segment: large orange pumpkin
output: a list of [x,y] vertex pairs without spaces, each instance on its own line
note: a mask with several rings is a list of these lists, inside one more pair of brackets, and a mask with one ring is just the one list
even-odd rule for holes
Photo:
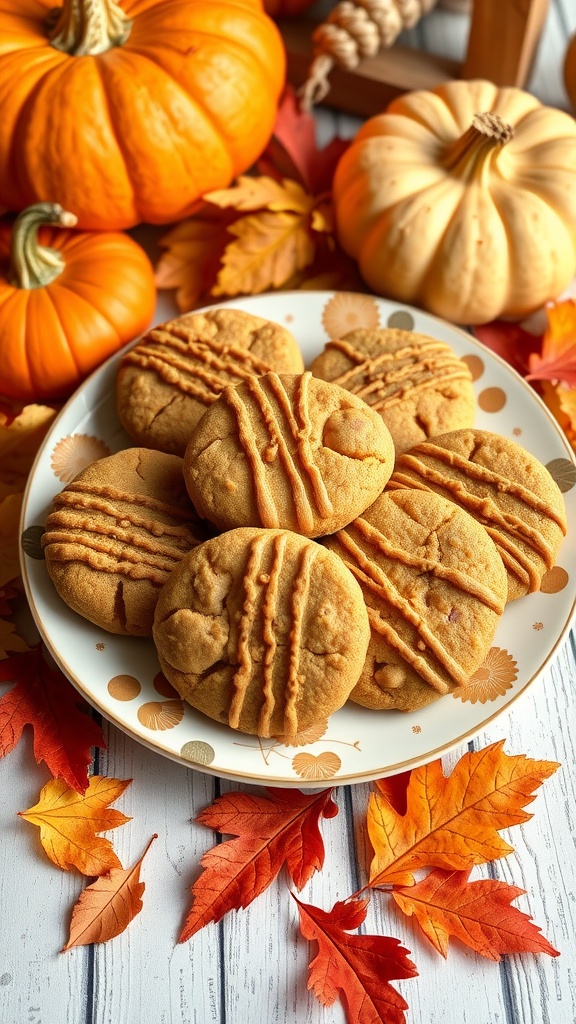
[[[29,401],[54,399],[70,393],[92,370],[123,345],[137,336],[149,325],[155,307],[155,287],[152,266],[140,246],[124,233],[92,233],[69,231],[76,219],[55,204],[43,203],[32,207],[20,214],[13,227],[0,225],[0,393],[10,397]],[[56,225],[39,230],[42,224]]]
[[0,205],[12,210],[55,197],[77,216],[79,228],[120,229],[142,222],[165,223],[184,217],[201,193],[224,186],[253,163],[269,140],[285,75],[285,54],[277,27],[263,11],[261,0],[123,0],[122,7],[113,0],[63,0],[63,7],[54,7],[54,0],[3,0],[0,14]]

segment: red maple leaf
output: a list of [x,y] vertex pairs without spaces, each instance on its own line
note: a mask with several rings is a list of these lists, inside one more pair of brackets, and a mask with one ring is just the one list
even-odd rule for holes
[[368,899],[352,899],[347,902],[337,902],[330,912],[300,902],[295,898],[299,908],[301,931],[305,938],[318,942],[318,954],[311,963],[308,985],[324,1006],[332,1005],[340,992],[350,1024],[404,1024],[408,1005],[399,993],[389,984],[390,980],[411,978],[418,973],[413,963],[408,958],[408,952],[396,938],[371,935],[350,935],[350,930],[358,928],[365,919]]
[[18,743],[25,725],[31,725],[34,732],[34,752],[37,762],[44,761],[53,777],[62,779],[77,792],[84,792],[88,784],[87,768],[91,761],[90,746],[105,747],[102,729],[88,714],[88,706],[59,669],[50,667],[42,654],[42,645],[38,644],[29,652],[12,656],[0,662],[0,682],[13,682],[17,684],[0,698],[0,758],[9,753]]
[[473,328],[474,334],[483,344],[506,361],[522,376],[526,376],[528,372],[531,358],[535,353],[539,353],[542,342],[542,336],[533,334],[523,329],[519,324],[497,320],[487,324],[477,325]]
[[298,179],[312,195],[330,191],[336,166],[340,158],[349,145],[348,141],[336,137],[323,149],[318,148],[316,136],[316,124],[312,115],[301,110],[294,90],[289,84],[285,90],[278,107],[276,122],[271,140],[258,163],[258,169],[261,174],[268,174],[277,178],[285,177]]
[[310,796],[298,790],[267,789],[269,798],[235,791],[219,798],[199,815],[198,821],[220,832],[239,837],[212,847],[202,858],[203,872],[191,889],[194,901],[178,941],[184,942],[208,923],[219,921],[227,911],[246,907],[267,888],[285,863],[293,882],[299,890],[324,863],[324,848],[318,825],[320,816],[331,818],[339,811],[331,796],[331,788]]
[[397,904],[408,916],[415,915],[423,931],[438,951],[446,958],[450,937],[455,937],[467,946],[488,959],[499,961],[502,954],[523,952],[544,953],[554,956],[560,955],[542,934],[540,928],[532,922],[529,916],[510,904],[526,891],[495,879],[468,880],[470,871],[450,871],[435,869],[413,886],[395,887],[392,894]]

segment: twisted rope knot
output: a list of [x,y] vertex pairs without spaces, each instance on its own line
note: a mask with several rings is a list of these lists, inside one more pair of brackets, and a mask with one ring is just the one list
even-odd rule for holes
[[354,69],[362,60],[376,55],[381,47],[390,47],[403,29],[412,27],[426,13],[436,5],[437,0],[340,0],[325,20],[313,33],[314,57],[307,80],[300,91],[302,108],[306,110],[323,99],[329,92],[328,76],[335,65],[349,71]]

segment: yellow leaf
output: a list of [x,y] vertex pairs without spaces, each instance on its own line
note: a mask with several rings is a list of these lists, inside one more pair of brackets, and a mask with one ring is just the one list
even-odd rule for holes
[[335,229],[332,205],[328,200],[317,205],[312,212],[312,218],[311,223],[313,230],[318,232],[333,233]]
[[39,802],[19,815],[40,828],[40,840],[47,855],[56,865],[64,870],[75,868],[87,876],[99,876],[121,865],[109,840],[99,837],[97,833],[120,826],[131,819],[120,812],[109,808],[109,804],[124,792],[131,780],[121,780],[93,775],[84,794],[69,788],[61,779],[50,780],[41,790]]
[[0,588],[20,575],[19,550],[19,523],[23,494],[10,494],[0,502]]
[[62,952],[75,946],[107,941],[124,931],[127,926],[142,909],[142,897],[146,886],[140,880],[140,869],[144,858],[152,843],[158,836],[154,833],[141,857],[131,869],[112,869],[110,874],[99,878],[82,892],[73,909],[69,939]]
[[252,177],[239,175],[236,185],[230,189],[216,190],[206,194],[205,199],[223,208],[232,207],[241,211],[254,211],[266,209],[273,211],[289,211],[304,214],[309,213],[314,203],[314,199],[303,188],[300,184],[290,179],[283,179],[281,183],[268,176]]
[[294,213],[267,211],[243,217],[230,226],[228,230],[238,238],[226,247],[222,267],[212,294],[221,295],[256,294],[272,288],[279,288],[297,271],[311,264],[315,254],[314,243],[307,226],[307,218]]
[[52,408],[33,404],[24,407],[15,418],[11,418],[0,410],[0,497],[23,490],[29,472],[39,446],[57,412]]
[[228,238],[226,229],[227,221],[202,216],[198,216],[184,221],[162,239],[160,244],[168,250],[162,254],[156,268],[156,283],[159,289],[177,289],[176,300],[179,311],[184,312],[193,309],[215,281],[221,257]]
[[507,855],[514,849],[498,834],[498,830],[526,821],[532,816],[522,809],[534,799],[533,791],[559,767],[557,763],[532,760],[521,755],[509,756],[503,753],[501,740],[479,751],[463,755],[448,778],[443,775],[440,760],[412,770],[406,794],[408,811],[401,815],[380,792],[370,794],[367,818],[368,832],[375,852],[370,871],[370,885],[396,884],[411,885],[414,880],[413,871],[426,866],[460,870]]

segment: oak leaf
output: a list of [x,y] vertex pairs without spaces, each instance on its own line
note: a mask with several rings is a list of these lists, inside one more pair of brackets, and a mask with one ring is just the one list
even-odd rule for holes
[[140,870],[144,859],[152,843],[158,837],[155,833],[149,841],[143,854],[133,867],[128,869],[114,868],[107,874],[100,877],[82,892],[72,911],[69,938],[61,953],[75,946],[107,941],[123,932],[142,909],[142,898],[146,885],[140,881]]
[[507,855],[513,848],[498,835],[498,830],[526,821],[533,816],[522,809],[534,799],[533,792],[560,766],[554,762],[532,760],[522,755],[508,756],[502,749],[504,740],[480,750],[463,755],[447,779],[443,774],[440,760],[412,770],[407,790],[407,811],[403,816],[377,792],[370,793],[367,815],[368,832],[375,854],[371,865],[369,885],[373,887],[390,884],[411,885],[414,880],[413,871],[423,867],[437,867],[460,870]]
[[231,188],[209,192],[204,196],[205,200],[223,208],[232,207],[239,211],[252,212],[265,209],[276,212],[287,211],[308,215],[314,204],[314,198],[297,182],[286,178],[280,181],[265,175],[254,177],[242,175],[236,179],[235,185]]
[[548,323],[542,342],[541,354],[530,354],[528,380],[545,380],[557,381],[568,387],[576,387],[576,300],[568,299],[561,302],[548,304],[546,311]]
[[79,792],[83,792],[88,784],[87,768],[91,761],[91,746],[105,747],[102,729],[87,712],[89,707],[59,669],[51,667],[43,656],[42,645],[38,644],[27,653],[14,655],[0,662],[0,682],[12,682],[16,684],[0,698],[0,758],[9,753],[18,742],[26,725],[31,725],[34,732],[34,752],[37,762],[44,761],[51,774]]
[[237,238],[227,245],[215,286],[211,289],[213,295],[257,294],[272,288],[279,288],[297,271],[309,266],[314,259],[315,247],[309,228],[307,216],[289,212],[274,212],[267,210],[244,216],[229,226],[228,231]]
[[368,899],[355,899],[336,903],[330,912],[300,902],[295,898],[299,909],[301,930],[304,937],[318,942],[318,954],[311,963],[308,985],[324,1006],[332,1006],[340,992],[349,1024],[404,1024],[408,1004],[389,982],[393,980],[410,978],[418,974],[415,966],[408,958],[408,952],[396,938],[371,935],[350,935],[350,931],[359,927],[365,919]]
[[219,921],[227,911],[246,907],[269,886],[285,863],[294,884],[299,890],[324,863],[324,848],[318,825],[320,817],[332,818],[339,810],[331,797],[331,788],[311,796],[298,790],[267,789],[268,797],[236,792],[229,793],[219,798],[199,815],[198,821],[220,832],[239,837],[219,844],[204,854],[201,861],[204,871],[191,888],[194,901],[180,936],[180,942],[184,942],[208,923]]
[[441,869],[436,869],[413,886],[396,888],[391,892],[395,902],[408,917],[414,914],[423,931],[438,951],[446,958],[450,936],[454,937],[481,955],[491,960],[499,961],[502,954],[523,952],[546,953],[552,956],[559,955],[526,913],[511,905],[512,901],[524,894],[525,890],[494,879],[469,880],[469,870],[448,872]]
[[39,827],[41,844],[50,860],[65,871],[75,868],[84,875],[99,876],[121,865],[109,840],[96,834],[117,827],[131,820],[119,811],[107,806],[124,792],[131,780],[121,780],[99,776],[92,776],[85,792],[81,794],[70,788],[60,779],[52,779],[42,788],[38,803],[25,811],[19,812],[19,816]]
[[412,771],[408,770],[385,778],[374,780],[374,785],[381,796],[386,799],[394,810],[400,815],[405,815],[407,808],[407,791]]

